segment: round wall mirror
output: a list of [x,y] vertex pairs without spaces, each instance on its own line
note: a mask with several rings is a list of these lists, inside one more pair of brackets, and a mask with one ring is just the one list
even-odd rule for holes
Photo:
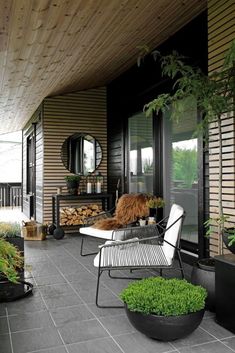
[[94,172],[96,168],[98,168],[102,158],[102,152],[101,147],[98,141],[92,136],[88,134],[84,133],[75,133],[67,138],[62,145],[61,154],[62,161],[64,165],[71,173],[85,175]]

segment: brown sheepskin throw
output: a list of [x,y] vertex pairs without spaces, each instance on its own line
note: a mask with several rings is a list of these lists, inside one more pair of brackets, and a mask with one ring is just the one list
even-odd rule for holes
[[149,210],[146,204],[147,196],[143,194],[123,194],[120,198],[117,204],[115,215],[113,218],[102,219],[96,222],[93,226],[95,228],[105,230],[110,230],[120,228],[126,225],[135,221],[139,218],[148,216]]

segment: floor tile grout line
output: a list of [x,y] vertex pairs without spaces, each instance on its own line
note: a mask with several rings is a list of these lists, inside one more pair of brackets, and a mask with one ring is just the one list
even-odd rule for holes
[[[36,313],[48,312],[48,310],[52,310],[51,311],[58,309],[64,309],[75,308],[79,306],[87,306],[95,304],[92,302],[90,303],[81,303],[73,305],[65,306],[61,306],[54,308],[44,309],[33,312]],[[11,314],[7,316],[10,318],[15,317],[16,317],[20,314]],[[111,315],[116,317],[118,316],[121,316],[120,312],[115,314],[115,313]],[[24,315],[32,314],[32,312],[28,311],[23,313],[25,314]],[[103,315],[105,316],[100,316],[100,318],[104,318],[107,316]],[[20,331],[15,331],[11,333],[19,332]],[[2,318],[6,318],[6,316],[2,316]],[[87,319],[85,320],[81,320],[84,321],[89,320],[91,319]],[[42,295],[40,292],[40,297],[42,297]],[[29,329],[29,330],[33,330],[34,329]],[[27,331],[27,330],[23,330],[23,331]]]
[[[69,352],[63,339],[56,325],[54,320],[48,307],[47,304],[40,291],[39,290],[41,298],[44,303],[44,306],[45,304],[47,311],[48,309],[49,316],[50,316],[52,321],[54,324],[55,328],[58,333],[59,336],[62,342],[64,347],[65,347],[66,352],[69,353]],[[35,276],[34,279],[35,281]]]
[[[86,306],[89,312],[92,314],[107,333],[110,338],[111,338],[121,351],[121,352],[125,353],[125,352],[120,345],[116,341],[111,334],[99,319],[92,311],[85,302],[80,296],[78,292],[77,294],[80,298],[82,301]],[[68,281],[64,274],[63,275],[61,271],[61,274],[69,284],[71,287],[71,285]],[[73,259],[73,256],[68,250],[68,252]],[[54,262],[55,267],[57,267],[55,263]],[[67,249],[64,250],[67,251]],[[74,288],[73,289],[76,291]],[[83,267],[85,267],[84,265]],[[59,272],[59,269],[58,270]]]
[[[219,340],[222,344],[228,348],[233,352],[235,352],[235,349],[232,348],[223,341],[223,339],[227,339],[230,337],[226,337],[222,339],[219,339]],[[231,338],[233,337],[235,336],[231,336]]]
[[[114,337],[118,337],[132,335],[134,333],[139,333],[139,331],[132,331],[134,332],[121,333],[114,336]],[[171,343],[168,341],[165,343],[169,343],[172,347],[172,349],[162,352],[163,353],[168,353],[179,352],[179,350],[175,347],[173,347]]]
[[[89,312],[94,316],[94,320],[95,318],[105,330],[111,338],[112,338],[111,334],[109,332],[100,321],[98,318],[92,311],[88,306],[83,299],[76,290],[76,288],[75,290],[67,279],[65,275],[60,271],[55,263],[54,264],[54,265],[69,285],[75,292],[80,299],[86,307]],[[125,353],[121,348],[120,346],[121,351],[124,353]],[[115,343],[119,346],[116,342]],[[66,349],[67,351],[67,348]]]
[[11,331],[11,333],[15,334],[15,333],[19,334],[17,333],[31,332],[40,330],[44,327],[35,327],[37,328],[32,328],[31,330],[31,328],[23,330]]
[[235,352],[235,350],[223,342],[224,341],[219,340],[224,346],[228,348],[233,352]]
[[[109,338],[113,339],[112,338],[111,336],[108,336],[104,337],[99,337],[92,340],[85,340],[77,342],[67,344],[67,346],[72,346],[77,344],[81,344],[85,343],[98,341],[106,339],[111,339]],[[122,351],[124,350],[120,348],[123,353],[127,353],[124,351]],[[115,345],[116,343],[119,349],[119,344],[115,342]],[[167,352],[162,352],[165,353],[169,353]]]
[[235,352],[235,350],[228,346],[224,343],[223,342],[222,340],[218,338],[214,335],[202,327],[200,326],[201,329],[205,331],[205,332],[209,334],[213,337],[218,341],[222,343],[222,344],[228,348],[233,352]]
[[[209,341],[197,344],[195,344],[187,346],[180,347],[180,349],[183,348],[188,347],[192,348],[194,347],[198,347],[209,344],[213,343],[218,342],[222,343],[222,341],[218,339],[214,339],[214,340]],[[234,352],[234,351],[231,347],[227,346],[224,344],[225,346]]]
[[[96,315],[88,305],[89,304],[85,303],[87,307],[87,308],[95,317],[100,324],[108,334],[110,338],[111,338],[121,351],[121,352],[125,353],[125,352],[120,345],[111,334],[107,328],[106,328],[102,322],[99,317],[96,316]],[[92,274],[95,279],[97,279],[97,277],[87,268],[83,265],[87,271]],[[65,249],[72,257],[73,258],[80,263],[80,261],[75,258],[73,254],[72,254],[66,249]],[[105,287],[109,289],[110,288],[105,285]],[[111,292],[113,293],[112,289]],[[116,296],[115,292],[114,295]],[[135,332],[134,330],[132,333]],[[120,314],[119,316],[121,316]]]
[[[180,353],[179,349],[173,345],[169,340],[168,342],[170,345],[175,351],[176,352]],[[174,352],[174,351],[173,350],[173,352]]]
[[[101,285],[103,285],[106,289],[110,290],[111,293],[117,298],[119,298],[117,294],[110,289],[106,284],[102,283]],[[81,266],[85,267],[86,270],[93,275],[93,276],[97,281],[97,276],[96,276],[87,268],[83,265]],[[72,257],[73,258],[81,264],[74,256],[75,255],[73,255],[66,249],[65,249]]]
[[235,338],[235,336],[233,333],[232,335],[224,337],[220,339],[221,341],[232,338]]
[[9,317],[8,315],[8,311],[7,307],[5,307],[6,313],[7,324],[8,326],[9,337],[11,349],[11,352],[14,353],[14,351],[12,339],[12,335],[10,327]]
[[52,262],[53,264],[56,268],[62,277],[65,279],[66,283],[66,285],[67,283],[72,290],[73,290],[74,294],[76,294],[81,301],[84,302],[80,295],[79,294],[73,287],[69,281],[68,281],[66,277],[60,270],[57,265],[53,262]]
[[48,352],[48,349],[52,349],[57,348],[55,349],[60,348],[65,346],[61,345],[59,346],[58,346],[47,348],[39,349],[31,351],[23,352],[26,353],[34,353],[43,352],[41,353],[45,352]]

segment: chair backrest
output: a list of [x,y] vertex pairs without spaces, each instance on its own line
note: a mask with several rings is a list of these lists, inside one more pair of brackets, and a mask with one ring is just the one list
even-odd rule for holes
[[[176,204],[173,204],[171,208],[168,220],[166,227],[166,231],[164,237],[163,250],[168,262],[173,261],[174,253],[175,255],[175,250],[174,246],[177,246],[181,234],[181,230],[184,217],[184,209],[180,206]],[[166,243],[169,242],[170,244]],[[173,246],[169,245],[172,244]]]

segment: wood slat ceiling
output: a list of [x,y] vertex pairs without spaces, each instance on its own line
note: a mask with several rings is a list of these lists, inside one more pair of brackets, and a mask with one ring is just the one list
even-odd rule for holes
[[206,0],[53,0],[0,0],[0,133],[14,131],[21,129],[44,98],[48,96],[105,85],[134,64],[138,55],[138,46],[147,45],[151,48],[155,48],[200,13],[206,8]]

